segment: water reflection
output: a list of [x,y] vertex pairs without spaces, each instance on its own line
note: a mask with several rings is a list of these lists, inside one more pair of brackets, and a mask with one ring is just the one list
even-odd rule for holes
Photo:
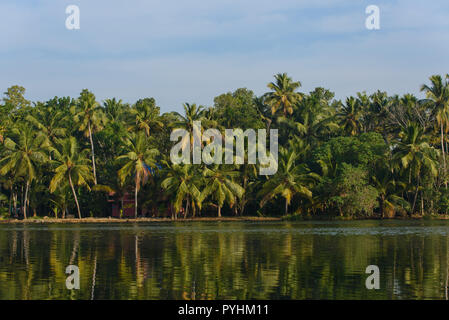
[[[448,299],[449,261],[449,222],[365,221],[360,222],[255,223],[231,222],[158,223],[133,225],[115,224],[95,225],[0,225],[0,299]],[[379,265],[381,273],[381,290],[367,290],[365,286],[365,268],[370,264]],[[80,290],[67,290],[65,268],[72,263],[80,268]]]

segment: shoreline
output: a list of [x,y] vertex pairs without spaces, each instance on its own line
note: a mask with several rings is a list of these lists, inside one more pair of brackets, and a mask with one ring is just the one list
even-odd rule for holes
[[274,222],[272,221],[298,222],[311,221],[309,222],[320,221],[354,221],[367,220],[376,221],[381,220],[386,221],[415,220],[449,220],[449,216],[445,215],[440,216],[421,216],[403,217],[387,218],[383,219],[375,217],[367,218],[347,218],[333,217],[335,218],[325,217],[315,218],[305,217],[297,219],[292,219],[288,217],[260,217],[256,216],[240,217],[210,217],[180,218],[175,220],[170,218],[125,218],[121,219],[117,218],[81,218],[83,219],[73,218],[66,219],[58,218],[29,218],[25,220],[13,219],[0,219],[0,224],[55,224],[76,223],[81,224],[98,223],[102,224],[113,223],[143,223],[166,222]]
[[283,219],[279,217],[220,217],[222,218],[214,217],[197,217],[195,218],[179,218],[175,220],[170,218],[125,218],[121,219],[117,218],[84,218],[80,219],[76,218],[65,219],[57,218],[40,218],[42,219],[29,218],[25,220],[11,219],[0,220],[0,224],[11,224],[36,223],[41,224],[64,223],[140,223],[163,222],[196,222],[194,221],[203,222],[209,221],[218,222],[216,221],[225,222],[238,221],[242,222],[259,221],[282,221]]

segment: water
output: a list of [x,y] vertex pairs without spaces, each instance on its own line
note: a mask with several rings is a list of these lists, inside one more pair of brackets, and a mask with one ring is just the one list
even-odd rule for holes
[[[347,222],[168,222],[141,224],[56,224],[0,225],[0,299],[448,299],[449,221],[351,221]],[[80,266],[80,290],[67,290],[65,268],[71,264]],[[367,290],[365,285],[367,265],[377,265],[380,269],[380,290]]]

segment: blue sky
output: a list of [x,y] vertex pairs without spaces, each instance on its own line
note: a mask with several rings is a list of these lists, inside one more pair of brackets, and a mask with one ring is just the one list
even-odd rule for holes
[[[431,75],[449,73],[449,2],[445,0],[280,0],[276,1],[260,0],[132,0],[126,1],[104,0],[0,0],[0,90],[4,91],[13,84],[20,84],[27,89],[27,99],[46,100],[56,95],[77,97],[83,88],[91,89],[100,101],[109,97],[118,97],[129,103],[144,97],[155,97],[163,111],[181,110],[183,101],[211,105],[215,96],[244,86],[258,94],[262,94],[275,73],[286,72],[293,78],[302,82],[302,91],[309,91],[318,86],[329,88],[340,98],[365,90],[369,93],[378,89],[386,90],[391,94],[411,92],[419,95],[419,87]],[[381,30],[365,30],[365,8],[372,4],[380,7]],[[70,3],[80,7],[80,30],[67,30],[65,9]]]

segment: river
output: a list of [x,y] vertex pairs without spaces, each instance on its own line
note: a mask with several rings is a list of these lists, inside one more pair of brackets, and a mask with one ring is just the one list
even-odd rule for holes
[[[131,224],[121,223],[95,224],[0,224],[0,299],[448,299],[449,221],[341,221],[337,222],[162,222]],[[66,287],[66,269],[69,264],[79,267],[80,288],[71,290]],[[371,264],[379,267],[379,289],[367,289],[365,282],[368,276],[365,269]]]

